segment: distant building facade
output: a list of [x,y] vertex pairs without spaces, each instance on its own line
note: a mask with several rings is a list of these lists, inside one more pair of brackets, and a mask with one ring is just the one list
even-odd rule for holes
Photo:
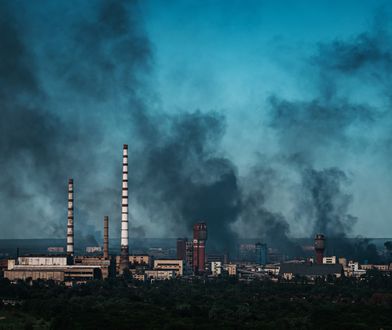
[[301,263],[283,263],[280,265],[279,276],[287,280],[291,280],[296,277],[305,277],[309,279],[313,280],[319,277],[333,276],[337,278],[343,276],[343,267],[339,264],[323,264]]

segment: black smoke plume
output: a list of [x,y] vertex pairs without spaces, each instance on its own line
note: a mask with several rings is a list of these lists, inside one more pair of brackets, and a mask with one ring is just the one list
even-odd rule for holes
[[[1,111],[0,168],[0,215],[3,237],[44,236],[64,237],[66,220],[66,184],[68,176],[75,178],[75,227],[80,236],[90,234],[100,236],[103,215],[110,215],[111,238],[118,236],[120,220],[121,144],[130,144],[130,184],[132,220],[152,223],[161,230],[163,236],[173,237],[191,233],[192,224],[197,221],[207,221],[210,248],[232,251],[238,236],[234,229],[238,222],[248,229],[247,235],[255,235],[289,254],[298,255],[300,251],[289,238],[292,221],[281,212],[269,209],[269,196],[283,187],[296,185],[296,206],[307,206],[299,211],[310,223],[309,237],[319,230],[335,236],[352,248],[347,236],[351,233],[355,218],[348,211],[352,195],[344,189],[348,183],[346,172],[339,164],[319,165],[334,152],[342,154],[363,149],[363,140],[352,132],[389,118],[364,102],[352,100],[338,89],[348,75],[371,82],[377,81],[377,88],[387,92],[391,54],[390,38],[385,31],[377,30],[349,40],[320,45],[317,53],[310,61],[310,71],[319,73],[313,84],[317,89],[310,101],[284,99],[275,95],[269,99],[271,120],[270,126],[276,134],[279,144],[271,164],[279,163],[279,168],[273,170],[264,162],[255,164],[248,173],[240,175],[233,160],[229,159],[221,144],[226,131],[225,117],[215,111],[205,112],[190,109],[186,112],[168,114],[161,109],[158,96],[154,92],[154,64],[153,47],[144,30],[138,1],[59,2],[39,15],[32,15],[32,5],[27,2],[2,1],[0,5],[0,107]],[[132,221],[139,234],[144,235],[144,229]],[[291,175],[286,176],[279,172],[282,168]],[[362,251],[370,248],[364,240]]]

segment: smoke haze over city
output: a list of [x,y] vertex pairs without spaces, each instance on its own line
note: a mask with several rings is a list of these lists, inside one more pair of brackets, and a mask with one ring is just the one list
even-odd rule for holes
[[[102,216],[110,215],[112,236],[119,237],[121,205],[121,147],[126,142],[129,147],[130,237],[173,237],[189,235],[196,220],[208,223],[209,244],[212,249],[230,250],[236,238],[259,238],[286,251],[298,249],[292,237],[310,237],[319,232],[343,241],[352,236],[387,237],[392,235],[390,223],[392,114],[391,109],[392,28],[390,24],[391,6],[379,1],[345,2],[273,1],[40,1],[40,6],[20,0],[0,2],[0,154],[0,238],[64,238],[65,233],[67,178],[75,178],[75,235],[101,237]],[[323,13],[332,10],[327,19]]]

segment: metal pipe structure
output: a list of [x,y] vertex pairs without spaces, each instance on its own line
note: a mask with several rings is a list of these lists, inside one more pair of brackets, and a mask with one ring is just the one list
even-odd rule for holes
[[120,265],[120,274],[124,273],[124,270],[129,270],[129,244],[128,221],[128,145],[124,144],[123,149],[123,154],[122,187],[122,195],[121,230],[121,242]]
[[68,182],[68,211],[67,232],[67,263],[69,264],[73,264],[74,252],[74,188],[73,179],[69,179]]
[[104,241],[103,252],[103,256],[105,260],[109,259],[109,218],[108,216],[104,216]]

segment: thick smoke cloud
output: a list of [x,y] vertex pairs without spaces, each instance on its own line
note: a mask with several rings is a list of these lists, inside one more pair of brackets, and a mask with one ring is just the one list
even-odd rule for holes
[[[141,236],[150,234],[142,224],[151,222],[166,237],[190,235],[193,222],[201,220],[209,224],[209,249],[233,251],[238,235],[236,229],[240,225],[247,236],[255,236],[291,255],[298,255],[302,252],[290,238],[291,229],[296,225],[291,216],[271,207],[271,198],[284,189],[292,193],[294,220],[306,223],[309,237],[318,231],[337,238],[353,254],[373,254],[366,241],[361,241],[361,247],[354,247],[347,238],[352,232],[356,217],[349,211],[353,197],[350,191],[349,168],[340,166],[347,154],[359,152],[370,144],[360,134],[364,128],[390,120],[388,115],[340,88],[348,80],[359,79],[377,83],[374,89],[382,91],[388,97],[388,69],[391,64],[391,41],[386,31],[378,30],[362,34],[352,39],[321,44],[307,64],[314,90],[308,99],[292,100],[273,95],[267,101],[270,112],[268,127],[275,135],[278,147],[274,153],[251,165],[248,172],[239,172],[234,159],[229,158],[221,143],[227,131],[225,116],[215,111],[203,112],[192,109],[168,113],[164,111],[154,90],[154,48],[143,29],[140,8],[137,2],[120,1],[64,2],[35,17],[28,3],[22,12],[11,2],[3,2],[0,7],[0,60],[1,131],[0,153],[7,156],[0,159],[0,215],[4,237],[41,236],[64,237],[66,213],[66,179],[74,176],[76,193],[76,228],[79,236],[92,234],[97,238],[101,233],[103,215],[108,214],[111,220],[111,236],[118,237],[120,213],[121,144],[130,144],[131,233]],[[34,228],[28,232],[18,230],[25,227]],[[49,42],[50,38],[59,39],[56,43]]]
[[[121,170],[115,171],[111,162],[105,165],[108,155],[108,146],[118,147],[120,151],[116,161],[121,162],[121,144],[108,137],[103,122],[112,120],[123,121],[123,116],[105,117],[102,111],[95,111],[102,100],[110,95],[120,81],[129,93],[132,85],[136,90],[140,85],[136,81],[137,68],[148,62],[148,55],[142,51],[143,43],[148,48],[148,42],[127,31],[134,31],[127,20],[115,20],[113,16],[122,13],[126,6],[119,2],[95,2],[93,9],[97,15],[96,21],[88,25],[77,17],[70,17],[68,22],[57,21],[65,25],[71,33],[62,40],[68,48],[51,48],[41,44],[28,33],[32,18],[18,16],[17,4],[2,1],[0,35],[2,47],[0,52],[1,94],[1,138],[0,151],[2,155],[1,168],[1,213],[3,237],[45,236],[64,237],[66,213],[66,181],[68,177],[75,177],[76,201],[76,226],[77,236],[99,233],[96,226],[107,212],[115,219],[118,214],[115,206],[120,207],[115,196],[119,195],[120,185],[109,180]],[[127,101],[138,100],[132,95]],[[32,10],[27,3],[26,13]],[[130,63],[127,68],[123,63]],[[93,99],[88,104],[87,98]],[[119,226],[114,222],[114,229]],[[54,82],[50,87],[48,82]]]
[[[11,202],[10,211],[20,210],[20,227],[26,226],[28,219],[33,223],[42,222],[42,227],[34,234],[63,236],[64,217],[58,210],[65,210],[65,184],[67,176],[75,176],[76,202],[76,226],[80,236],[90,233],[99,234],[92,226],[100,223],[97,219],[108,212],[115,221],[119,215],[119,170],[114,164],[121,162],[121,142],[132,140],[130,160],[132,171],[130,186],[132,196],[141,207],[147,210],[145,214],[159,226],[174,234],[189,233],[193,223],[198,220],[208,221],[212,248],[231,250],[236,236],[229,227],[237,218],[240,205],[240,194],[235,166],[219,150],[219,142],[225,131],[225,119],[214,112],[203,114],[199,111],[169,116],[148,107],[151,94],[146,82],[152,59],[149,41],[144,35],[137,18],[137,3],[103,1],[94,3],[89,22],[81,20],[76,14],[70,18],[70,34],[64,40],[68,49],[45,49],[40,53],[47,59],[46,79],[56,82],[50,90],[44,90],[40,85],[40,69],[34,63],[33,45],[24,37],[25,31],[11,30],[14,17],[3,15],[1,37],[10,43],[6,51],[2,51],[2,77],[9,79],[3,83],[9,87],[3,113],[4,123],[2,153],[13,152],[1,166],[7,181],[2,183],[7,189],[2,191],[4,205]],[[77,107],[62,116],[58,110],[52,112],[46,109],[60,101],[68,102],[68,106],[60,105],[61,111],[71,105]],[[26,169],[30,172],[22,186],[18,173],[26,173]],[[30,109],[31,99],[37,99],[40,108]],[[119,137],[113,130],[113,122],[120,129]],[[14,236],[27,234],[10,231],[7,235]],[[24,150],[30,163],[27,167],[23,155]],[[52,214],[43,214],[50,204]],[[143,228],[135,227],[138,233],[144,233]],[[31,202],[31,210],[22,208]],[[8,223],[8,216],[3,212],[2,216]],[[114,231],[118,232],[118,224],[114,223]],[[54,203],[47,195],[53,196]]]
[[309,205],[304,205],[303,210],[309,213],[309,218],[314,220],[313,234],[319,233],[323,233],[329,237],[335,237],[346,236],[346,233],[349,233],[356,220],[352,215],[348,214],[348,207],[352,199],[351,195],[342,191],[342,187],[348,180],[346,174],[342,171],[336,168],[330,168],[319,171],[310,169],[305,170],[303,174],[303,189],[309,193],[305,197]]
[[[19,236],[20,231],[36,226],[39,231],[44,230],[46,220],[42,220],[51,216],[44,204],[58,203],[57,197],[49,196],[43,199],[37,196],[50,187],[50,183],[56,176],[54,169],[58,164],[59,148],[63,138],[56,128],[62,124],[59,118],[49,113],[43,106],[46,96],[39,83],[35,74],[36,64],[32,55],[23,43],[18,25],[6,4],[2,2],[0,6],[0,42],[2,46],[0,53],[0,79],[1,115],[0,128],[1,132],[0,147],[1,158],[0,165],[1,171],[0,184],[2,188],[0,194],[2,224],[5,236]],[[46,167],[53,161],[55,166]],[[34,218],[30,215],[34,214]]]
[[[357,218],[349,212],[354,197],[350,188],[352,181],[347,172],[354,164],[350,163],[350,157],[370,150],[373,158],[382,143],[387,147],[389,131],[384,128],[391,121],[390,112],[384,109],[390,105],[390,80],[389,69],[391,64],[391,39],[387,31],[379,25],[370,31],[346,40],[337,40],[319,45],[316,54],[312,56],[308,64],[314,89],[309,100],[289,100],[273,96],[269,99],[270,113],[270,125],[276,133],[283,162],[294,172],[293,176],[298,177],[296,191],[299,196],[296,201],[296,213],[309,228],[308,234],[312,235],[319,232],[326,234],[330,239],[331,253],[348,255],[354,258],[366,259],[376,261],[378,257],[374,246],[364,239],[352,240],[347,238],[352,234]],[[363,83],[367,85],[369,90],[376,95],[380,101],[377,105],[372,105],[361,95]],[[374,137],[367,138],[363,131],[372,134],[373,127],[377,127],[378,143],[374,145]],[[334,159],[338,159],[337,164],[330,161]],[[383,155],[382,161],[388,162]]]
[[140,155],[133,154],[131,158],[131,167],[136,169],[136,175],[132,176],[132,186],[136,187],[134,191],[138,197],[138,203],[151,210],[150,217],[156,216],[160,218],[155,220],[161,225],[169,227],[171,232],[176,233],[180,229],[187,233],[195,221],[206,221],[208,225],[210,238],[210,248],[230,250],[236,237],[234,233],[229,226],[236,221],[240,208],[240,191],[238,186],[236,169],[230,160],[224,157],[219,150],[219,143],[225,129],[223,117],[213,112],[203,114],[199,111],[187,113],[166,117],[167,123],[159,126],[152,118],[143,117],[144,124],[148,119],[149,126],[157,125],[151,134],[143,133],[142,140],[144,145]]
[[297,256],[301,256],[303,252],[300,246],[290,239],[290,228],[289,224],[281,212],[274,212],[268,209],[267,203],[268,197],[276,188],[275,186],[280,184],[279,171],[271,167],[265,159],[259,159],[258,164],[252,168],[248,174],[241,179],[242,193],[242,207],[240,216],[241,222],[241,226],[245,227],[251,237],[257,237],[270,246],[278,249],[285,254],[293,257]]

